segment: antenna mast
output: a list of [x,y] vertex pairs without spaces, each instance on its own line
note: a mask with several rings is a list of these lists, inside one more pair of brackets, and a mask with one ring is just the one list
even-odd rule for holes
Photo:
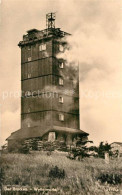
[[46,14],[46,28],[49,29],[55,28],[55,20],[56,16],[55,13],[50,13]]

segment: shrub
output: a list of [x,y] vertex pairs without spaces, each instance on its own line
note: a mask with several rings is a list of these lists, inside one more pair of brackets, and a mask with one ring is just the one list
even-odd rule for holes
[[4,173],[2,168],[0,168],[0,188],[1,188],[4,178]]
[[24,140],[19,140],[21,141],[15,141],[13,144],[13,145],[9,151],[11,153],[17,153],[28,154],[29,152],[29,148],[28,147],[24,142]]
[[49,177],[53,178],[64,179],[65,177],[65,172],[64,168],[63,170],[58,168],[58,166],[56,166],[52,168],[51,169],[49,172]]
[[24,154],[28,154],[29,153],[29,149],[26,145],[22,145],[20,146],[22,147],[18,148],[18,152]]
[[116,174],[101,174],[97,179],[101,181],[101,183],[103,183],[107,182],[109,184],[118,185],[116,184],[121,184],[122,182],[122,175]]
[[89,143],[94,143],[91,141],[83,141],[79,139],[79,140],[76,141],[76,146],[72,146],[70,151],[67,157],[71,159],[75,159],[78,158],[80,159],[91,156],[89,154],[89,149],[86,145],[86,143],[91,142]]
[[111,147],[111,145],[107,143],[104,144],[104,142],[100,142],[98,149],[98,155],[100,158],[104,158],[105,152],[106,152],[110,153]]

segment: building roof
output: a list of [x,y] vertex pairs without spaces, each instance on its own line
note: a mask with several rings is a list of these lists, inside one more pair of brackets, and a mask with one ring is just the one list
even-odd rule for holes
[[54,130],[60,132],[65,132],[73,134],[82,134],[87,135],[89,134],[83,131],[84,130],[70,128],[58,126],[53,126]]
[[113,144],[117,144],[121,146],[122,146],[122,142],[115,142],[111,143],[111,145]]
[[89,135],[89,134],[83,131],[82,130],[69,128],[57,126],[47,127],[36,126],[34,127],[29,127],[21,129],[18,130],[12,133],[11,134],[6,140],[12,140],[25,139],[37,137],[41,137],[48,133],[49,132],[53,131],[58,132],[62,132],[72,134],[81,134],[86,136]]

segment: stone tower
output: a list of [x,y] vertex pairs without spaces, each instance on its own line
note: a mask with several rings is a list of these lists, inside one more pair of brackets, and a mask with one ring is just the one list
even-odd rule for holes
[[[55,28],[55,13],[51,13],[46,15],[46,24],[47,28],[43,30],[32,29],[27,31],[27,34],[23,36],[23,40],[18,44],[21,49],[21,87],[22,91],[21,104],[21,129],[13,133],[13,139],[19,138],[25,139],[33,137],[41,137],[44,139],[50,140],[51,135],[53,140],[58,139],[64,139],[67,143],[72,142],[74,138],[81,136],[86,137],[88,134],[80,130],[79,115],[79,72],[78,68],[72,64],[70,64],[62,57],[67,47],[66,37],[71,35],[63,31],[59,28]],[[12,137],[12,134],[8,139],[9,141]]]

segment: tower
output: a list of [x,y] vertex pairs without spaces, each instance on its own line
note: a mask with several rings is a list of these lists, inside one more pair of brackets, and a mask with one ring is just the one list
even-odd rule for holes
[[[21,104],[21,129],[17,131],[13,134],[16,138],[20,137],[26,139],[32,137],[41,137],[44,139],[50,140],[50,137],[54,134],[53,139],[64,139],[67,143],[72,142],[75,137],[80,136],[87,136],[88,134],[80,130],[79,118],[79,72],[78,67],[68,63],[63,57],[59,57],[59,54],[63,55],[67,47],[66,37],[71,35],[63,31],[59,28],[55,28],[55,13],[50,13],[46,15],[46,29],[42,30],[32,29],[27,31],[27,34],[23,36],[23,40],[18,44],[21,49],[21,87],[22,91]],[[8,140],[13,137],[10,136]]]

